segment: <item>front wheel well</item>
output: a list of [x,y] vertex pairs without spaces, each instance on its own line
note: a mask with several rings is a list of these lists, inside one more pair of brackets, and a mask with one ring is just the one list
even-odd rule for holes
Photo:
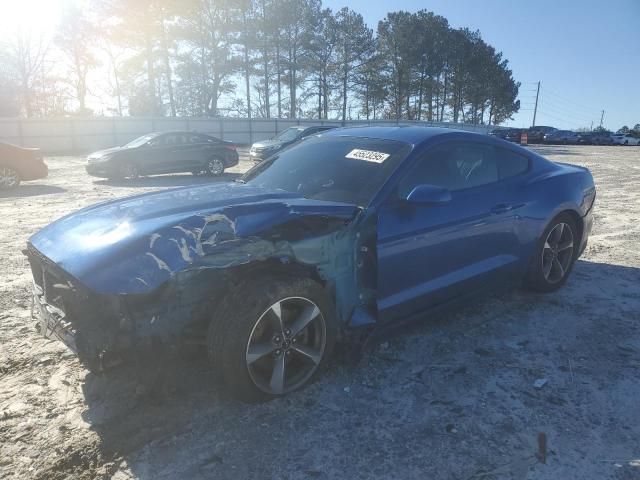
[[308,278],[314,281],[324,288],[326,287],[326,282],[322,280],[316,269],[312,267],[295,262],[272,258],[267,260],[246,264],[223,270],[215,269],[207,269],[202,271],[198,281],[203,282],[205,295],[200,297],[200,304],[194,308],[193,321],[185,327],[184,335],[193,338],[203,338],[209,323],[214,312],[226,297],[243,288],[251,281],[268,276],[279,279],[288,278]]

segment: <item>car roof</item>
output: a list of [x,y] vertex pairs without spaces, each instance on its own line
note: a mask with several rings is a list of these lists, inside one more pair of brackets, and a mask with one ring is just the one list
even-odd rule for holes
[[435,137],[448,134],[462,134],[468,136],[479,136],[479,134],[462,130],[446,128],[403,125],[397,126],[373,126],[351,127],[339,128],[330,130],[323,134],[325,137],[334,136],[345,136],[362,137],[391,140],[407,142],[416,145]]

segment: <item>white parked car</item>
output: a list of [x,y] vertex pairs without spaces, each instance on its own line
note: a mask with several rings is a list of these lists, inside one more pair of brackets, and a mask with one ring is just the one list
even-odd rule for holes
[[635,137],[630,134],[625,134],[619,133],[621,134],[616,134],[612,135],[613,143],[617,145],[640,145],[640,138]]

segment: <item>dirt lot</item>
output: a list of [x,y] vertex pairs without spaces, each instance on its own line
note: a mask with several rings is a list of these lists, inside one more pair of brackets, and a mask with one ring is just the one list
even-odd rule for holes
[[[133,182],[111,183],[87,177],[80,157],[49,157],[50,177],[0,196],[0,478],[218,478],[222,479],[261,478],[296,479],[317,478],[560,479],[640,479],[640,147],[540,147],[552,159],[590,167],[597,182],[596,221],[590,244],[566,286],[557,293],[543,296],[516,291],[492,298],[457,314],[429,319],[380,343],[356,365],[339,355],[316,384],[286,398],[256,406],[237,404],[215,390],[205,363],[186,360],[154,378],[125,372],[108,379],[87,374],[60,343],[39,337],[30,318],[30,272],[21,251],[29,235],[64,214],[98,201],[151,190],[208,181],[186,175],[148,178]],[[547,434],[546,464],[537,458],[539,432]],[[541,389],[533,385],[538,379],[547,379]]]

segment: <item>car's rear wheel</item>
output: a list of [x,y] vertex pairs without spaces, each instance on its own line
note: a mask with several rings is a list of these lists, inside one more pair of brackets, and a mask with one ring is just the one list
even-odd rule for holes
[[578,245],[577,227],[572,217],[567,214],[560,214],[548,225],[540,239],[530,265],[525,282],[528,287],[534,290],[545,292],[554,291],[565,283],[572,269]]
[[21,179],[19,173],[14,169],[10,167],[0,166],[0,189],[4,189],[17,187],[20,183]]
[[219,176],[223,174],[225,169],[225,165],[221,159],[217,157],[212,157],[205,165],[205,174],[213,176]]
[[243,284],[235,293],[224,299],[211,322],[207,336],[207,345],[209,357],[224,383],[233,395],[245,401],[262,401],[287,394],[304,386],[321,370],[330,354],[336,339],[337,327],[334,308],[330,299],[322,287],[309,278],[287,278],[269,277]]

